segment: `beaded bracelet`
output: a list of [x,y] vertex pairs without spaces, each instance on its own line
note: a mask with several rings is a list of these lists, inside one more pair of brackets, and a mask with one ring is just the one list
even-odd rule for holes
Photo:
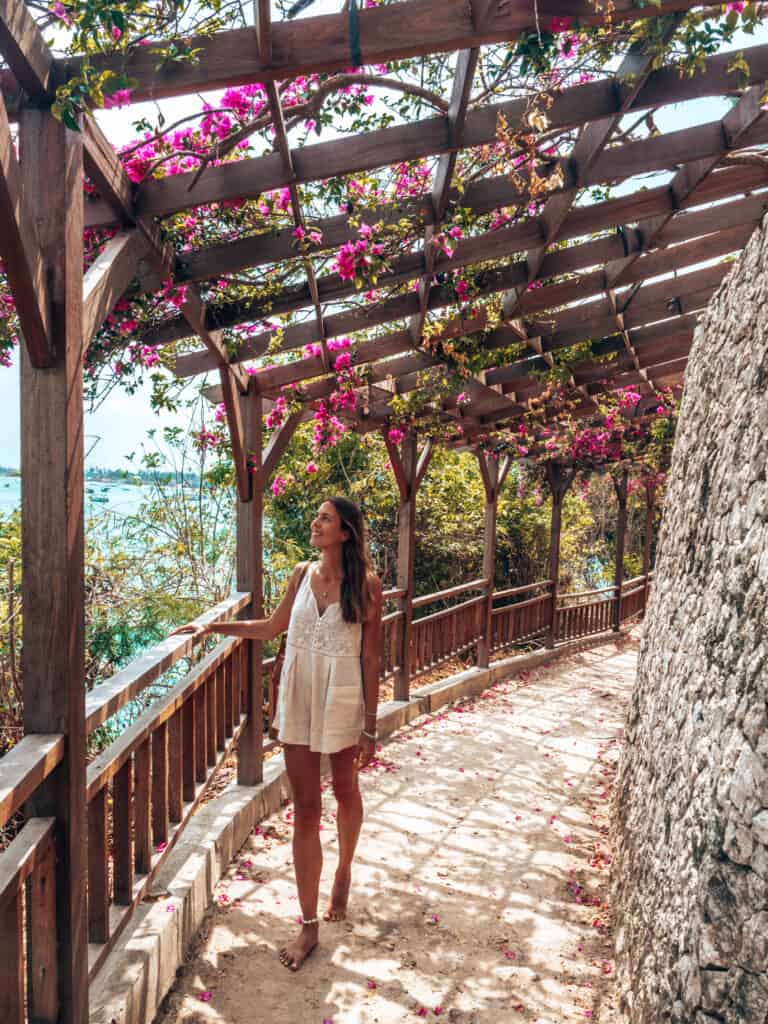
[[373,741],[376,741],[377,737],[376,734],[372,734],[364,730],[363,729],[362,734]]

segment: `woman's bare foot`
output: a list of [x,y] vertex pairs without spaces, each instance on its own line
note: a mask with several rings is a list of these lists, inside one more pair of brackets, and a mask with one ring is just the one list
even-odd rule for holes
[[351,869],[343,870],[337,867],[330,903],[323,916],[324,921],[340,921],[345,919],[351,880]]
[[292,970],[297,971],[313,951],[318,941],[319,924],[302,925],[301,930],[294,940],[288,943],[279,950],[279,958],[282,964]]

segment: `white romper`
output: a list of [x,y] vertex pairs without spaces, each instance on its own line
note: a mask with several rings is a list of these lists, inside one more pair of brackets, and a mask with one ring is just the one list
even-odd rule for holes
[[285,743],[307,745],[314,752],[333,753],[357,744],[364,725],[364,706],[361,658],[362,624],[344,622],[339,601],[329,604],[321,616],[310,583],[310,576],[318,563],[310,563],[295,597],[290,618],[280,682],[277,709],[273,725],[278,729],[278,739]]

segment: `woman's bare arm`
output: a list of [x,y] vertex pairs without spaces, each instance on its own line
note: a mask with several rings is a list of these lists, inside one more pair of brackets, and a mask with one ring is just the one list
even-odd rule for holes
[[170,634],[174,635],[191,633],[198,639],[213,633],[256,640],[271,640],[287,630],[294,600],[296,595],[298,579],[301,572],[302,563],[299,563],[294,569],[284,595],[275,611],[268,618],[258,619],[223,620],[203,626],[195,623],[189,623],[179,627]]

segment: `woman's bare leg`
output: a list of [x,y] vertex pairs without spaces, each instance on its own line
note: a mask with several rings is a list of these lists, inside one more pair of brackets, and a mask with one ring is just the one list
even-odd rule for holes
[[336,872],[330,902],[324,916],[324,920],[337,921],[345,919],[351,879],[351,867],[363,819],[363,806],[358,784],[358,771],[356,763],[357,747],[354,746],[330,755],[334,793],[337,800],[337,825],[339,845],[339,861]]
[[[298,894],[302,915],[306,920],[317,917],[319,885],[322,863],[322,853],[319,835],[321,812],[320,768],[320,754],[309,750],[309,746],[286,744],[284,748],[286,768],[293,794],[294,805],[293,856]],[[279,950],[279,957],[283,965],[297,971],[317,943],[319,925],[302,925],[297,937]]]

